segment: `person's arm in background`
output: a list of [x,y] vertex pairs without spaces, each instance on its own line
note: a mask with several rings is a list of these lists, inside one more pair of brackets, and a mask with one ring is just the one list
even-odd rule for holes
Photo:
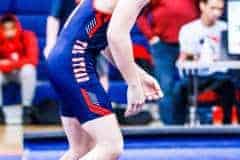
[[176,68],[177,66],[179,73],[179,75],[182,79],[184,76],[184,70],[182,66],[186,61],[192,61],[196,60],[194,54],[195,50],[195,46],[193,42],[192,37],[193,37],[191,31],[186,28],[186,26],[182,26],[179,33],[179,39],[180,51],[179,56],[176,62]]
[[36,66],[38,63],[39,58],[38,56],[39,50],[38,41],[36,36],[33,32],[29,31],[24,31],[24,36],[23,40],[24,50],[23,56],[20,57],[20,59],[18,59],[16,64],[16,68],[20,69],[23,65],[30,64],[34,66]]
[[[5,50],[7,49],[5,48],[7,44],[1,43],[0,48],[0,72],[7,73],[9,73],[16,69],[16,64],[13,59],[9,56],[9,58],[7,58],[4,56],[2,55],[6,52],[9,52]],[[15,54],[17,53],[13,53],[11,54]]]
[[4,59],[0,58],[0,72],[7,73],[12,72],[16,67],[14,62],[13,61],[13,60],[8,59],[4,58],[2,58]]
[[59,18],[62,5],[62,0],[53,0],[52,3],[52,7],[50,13],[50,14],[47,19],[46,34],[46,45],[44,51],[45,58],[46,56],[47,58],[51,50],[54,46],[56,42],[60,28],[60,20]]
[[177,63],[181,63],[188,60],[188,61],[192,61],[197,60],[198,57],[197,56],[195,52],[196,52],[195,50],[195,46],[192,38],[194,37],[191,35],[195,33],[193,33],[189,30],[188,30],[186,26],[183,26],[180,31],[179,36],[180,49],[180,53],[179,57],[177,61]]
[[97,70],[99,77],[100,81],[102,85],[106,92],[107,90],[108,92],[109,86],[109,80],[108,75],[109,71],[108,64],[108,58],[107,60],[104,56],[104,52],[103,54],[104,51],[101,51],[101,56],[100,54],[97,58]]

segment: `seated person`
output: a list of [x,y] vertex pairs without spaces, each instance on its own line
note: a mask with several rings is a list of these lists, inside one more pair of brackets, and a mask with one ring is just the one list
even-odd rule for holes
[[[200,0],[201,18],[183,26],[180,32],[179,41],[180,39],[180,50],[181,54],[179,59],[179,63],[190,60],[193,61],[200,61],[204,63],[220,60],[222,56],[220,48],[220,38],[222,31],[226,30],[227,26],[225,22],[219,20],[223,12],[224,8],[224,0]],[[201,91],[205,90],[209,88],[217,93],[219,98],[219,105],[223,107],[224,115],[224,123],[226,124],[231,122],[231,109],[233,105],[235,100],[234,95],[234,86],[232,82],[230,77],[226,74],[222,72],[212,72],[210,68],[208,71],[204,70],[199,70],[199,90]],[[188,98],[187,92],[189,81],[183,78],[176,86],[174,93],[175,93],[174,100],[175,98],[175,107],[174,116],[176,124],[184,124],[186,119]]]
[[0,119],[1,123],[4,123],[4,115],[2,110],[3,104],[3,85],[10,82],[15,81],[21,83],[21,91],[23,111],[23,123],[30,123],[31,121],[32,107],[31,109],[32,101],[36,84],[36,66],[38,62],[38,46],[37,39],[34,33],[30,31],[26,30],[22,28],[20,23],[14,15],[10,14],[5,14],[0,19]]

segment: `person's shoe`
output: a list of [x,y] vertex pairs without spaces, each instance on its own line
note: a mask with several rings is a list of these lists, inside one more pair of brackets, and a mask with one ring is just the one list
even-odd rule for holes
[[2,107],[0,107],[0,124],[5,124],[5,117]]
[[33,110],[32,107],[25,106],[23,107],[22,118],[22,123],[25,124],[32,124],[33,119],[32,121]]

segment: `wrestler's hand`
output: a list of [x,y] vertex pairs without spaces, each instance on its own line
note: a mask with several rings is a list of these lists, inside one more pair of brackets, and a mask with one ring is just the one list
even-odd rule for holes
[[143,105],[145,101],[145,98],[143,89],[141,85],[140,84],[138,85],[128,85],[127,98],[127,104],[128,102],[127,108],[125,114],[126,118],[128,116],[136,115],[135,114],[139,113],[142,109]]
[[159,84],[158,83],[155,78],[154,78],[148,74],[147,73],[141,76],[141,82],[143,87],[144,93],[146,100],[150,101],[157,100],[163,97],[164,95],[161,89]]

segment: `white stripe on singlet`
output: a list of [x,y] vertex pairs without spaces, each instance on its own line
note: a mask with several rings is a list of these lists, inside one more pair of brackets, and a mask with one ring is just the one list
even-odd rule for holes
[[68,18],[65,23],[63,28],[65,29],[68,25],[72,19],[73,17],[81,6],[82,4],[85,0],[81,0],[81,1],[73,11]]

